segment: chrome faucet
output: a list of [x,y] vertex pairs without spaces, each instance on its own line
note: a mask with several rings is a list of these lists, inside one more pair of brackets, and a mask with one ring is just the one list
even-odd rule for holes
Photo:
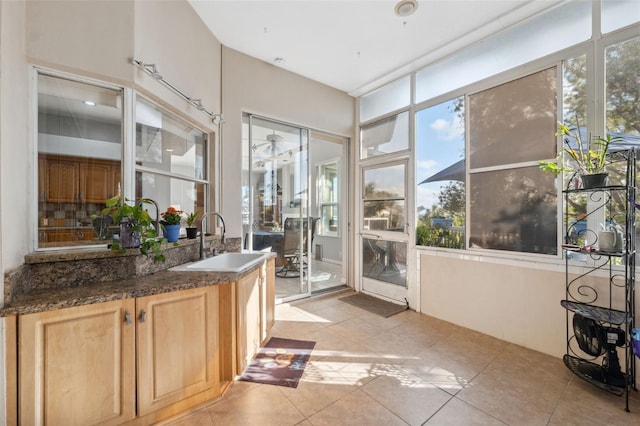
[[222,252],[226,252],[226,244],[225,239],[226,227],[225,222],[223,217],[220,213],[216,212],[207,212],[202,215],[200,222],[200,260],[205,259],[204,234],[205,234],[204,229],[204,221],[207,216],[215,215],[219,218],[222,224],[222,234],[221,236]]
[[142,207],[143,204],[146,203],[153,204],[155,208],[155,213],[156,213],[154,222],[153,223],[157,236],[160,236],[160,227],[159,229],[160,223],[160,216],[158,204],[152,199],[148,198],[141,198],[136,204]]

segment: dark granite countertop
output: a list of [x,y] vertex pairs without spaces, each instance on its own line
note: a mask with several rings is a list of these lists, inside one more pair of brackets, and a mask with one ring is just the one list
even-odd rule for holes
[[[153,264],[145,257],[132,252],[125,255],[118,255],[108,250],[96,251],[74,251],[29,255],[25,256],[25,265],[28,269],[14,277],[18,283],[31,283],[20,291],[14,291],[11,297],[5,297],[6,303],[0,310],[0,317],[35,313],[71,307],[153,295],[176,291],[235,282],[260,266],[255,265],[238,272],[169,271],[167,268],[190,261],[197,255],[198,244],[193,241],[180,242],[180,247],[166,251],[167,263],[161,265]],[[240,239],[233,242],[235,250],[239,251]],[[265,253],[267,259],[274,257],[276,253]],[[5,279],[5,291],[7,287],[7,279]],[[37,273],[33,268],[39,268]]]
[[185,272],[163,271],[148,275],[84,286],[36,290],[22,296],[0,310],[0,317],[34,313],[77,306],[152,295],[207,286],[234,282],[259,267],[259,264],[239,273],[213,272]]

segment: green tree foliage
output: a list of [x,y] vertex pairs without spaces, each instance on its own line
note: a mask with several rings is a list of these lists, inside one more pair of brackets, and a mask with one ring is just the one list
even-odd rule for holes
[[640,103],[640,38],[636,38],[610,47],[606,51],[606,61],[607,129],[616,132],[640,135],[640,111],[638,107]]
[[395,228],[402,225],[401,220],[402,212],[398,209],[394,194],[384,190],[377,190],[374,183],[368,183],[365,187],[365,200],[363,207],[363,213],[365,218],[389,217],[389,228]]
[[[464,183],[456,181],[452,181],[441,187],[438,197],[438,204],[431,207],[431,209],[427,209],[419,219],[416,230],[416,244],[425,246],[463,249],[465,245],[464,238],[464,232],[461,228],[465,225],[465,198]],[[436,221],[430,219],[441,219],[443,218],[451,219],[453,222],[453,227],[443,226]]]

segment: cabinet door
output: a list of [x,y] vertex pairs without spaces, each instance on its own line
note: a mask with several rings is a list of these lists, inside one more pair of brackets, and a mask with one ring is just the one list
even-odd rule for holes
[[26,425],[78,425],[99,424],[103,425],[120,424],[135,417],[135,327],[133,323],[127,324],[124,317],[128,313],[133,315],[136,303],[131,299],[19,316],[19,343],[20,423]]
[[112,192],[112,165],[107,163],[87,161],[79,163],[79,176],[80,182],[79,201],[91,203],[104,203]]
[[260,274],[257,269],[237,282],[236,298],[237,302],[237,306],[236,310],[237,316],[236,322],[237,326],[237,369],[236,374],[241,374],[249,363],[254,355],[259,350],[261,342],[261,311],[260,304],[261,300],[260,293],[261,288],[260,283]]
[[53,202],[77,202],[79,190],[79,165],[77,161],[57,160],[49,158],[46,162],[47,177],[46,180],[45,197],[46,201]]
[[211,388],[219,387],[219,359],[217,351],[218,342],[217,323],[218,289],[214,286],[137,298],[138,368],[138,414],[144,415]]
[[260,307],[261,313],[260,320],[261,326],[260,333],[260,338],[263,343],[266,339],[269,332],[273,326],[275,321],[275,259],[269,259],[260,267]]
[[276,295],[275,286],[275,259],[271,258],[266,263],[266,268],[264,280],[264,288],[263,292],[265,299],[263,302],[265,314],[264,318],[262,319],[263,323],[263,331],[262,340],[264,341],[275,322],[275,293]]

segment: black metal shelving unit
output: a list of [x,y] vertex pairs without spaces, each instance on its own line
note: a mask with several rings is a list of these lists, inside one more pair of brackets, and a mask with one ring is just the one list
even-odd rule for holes
[[[560,303],[566,310],[566,328],[567,346],[563,361],[572,372],[584,380],[608,392],[625,397],[625,409],[629,412],[629,391],[637,390],[635,378],[635,359],[631,339],[631,331],[635,324],[635,264],[636,154],[635,149],[625,149],[608,154],[607,168],[611,185],[597,188],[582,188],[574,178],[569,179],[568,187],[563,191],[564,203],[564,220],[565,230],[563,250],[566,266],[566,296]],[[575,313],[594,321],[609,330],[621,330],[624,334],[624,340],[614,352],[620,362],[621,372],[614,378],[606,372],[609,367],[604,356],[592,357],[579,348],[572,324]],[[601,224],[618,228],[623,236],[622,241],[613,251],[602,251],[598,249],[598,233]]]

